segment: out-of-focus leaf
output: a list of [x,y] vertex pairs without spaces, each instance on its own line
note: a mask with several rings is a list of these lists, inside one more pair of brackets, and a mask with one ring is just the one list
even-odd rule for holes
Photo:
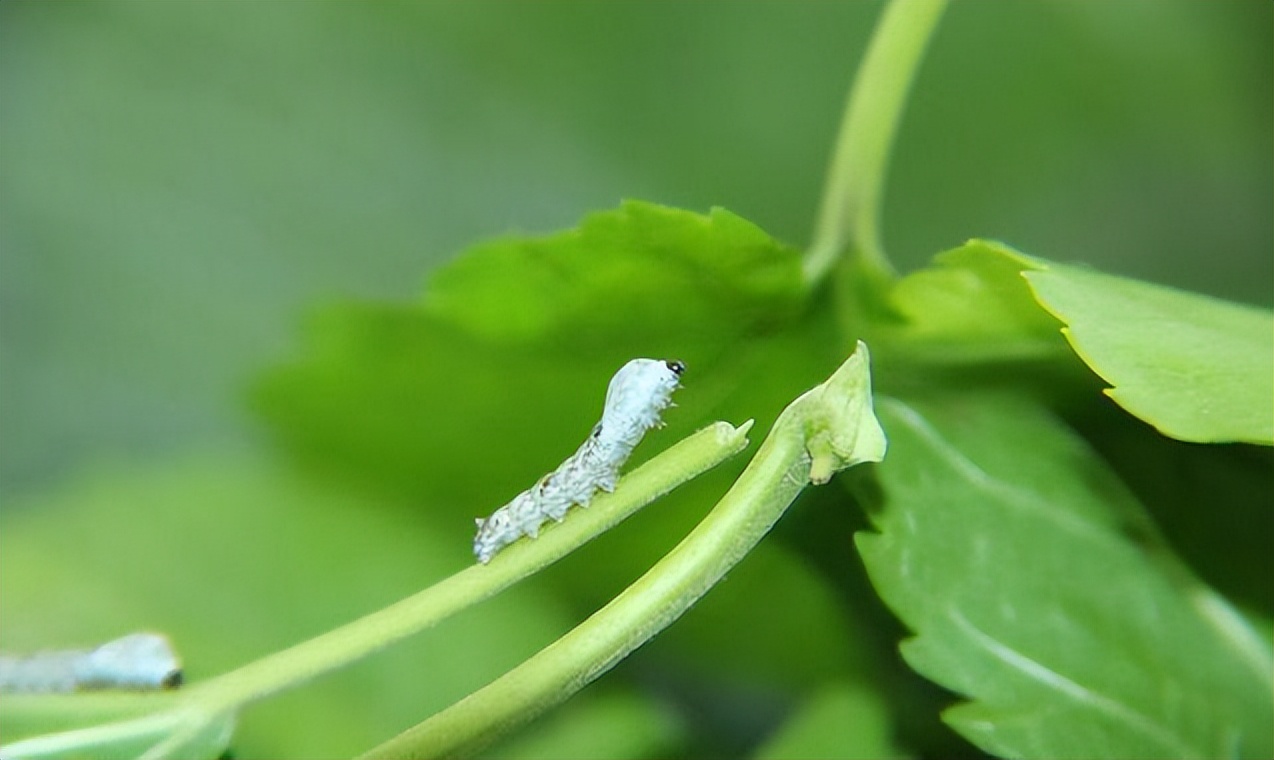
[[1068,326],[1063,330],[1080,358],[1113,387],[1106,391],[1119,405],[1171,437],[1194,442],[1242,442],[1274,445],[1274,312],[1053,262],[1023,273],[1041,304]]
[[222,756],[228,748],[235,729],[235,721],[233,716],[219,715],[200,721],[194,721],[147,751],[141,760],[214,760]]
[[111,692],[104,691],[69,694],[38,694],[0,693],[0,740],[9,741],[14,737],[25,737],[71,730],[91,725],[106,723],[150,713],[160,712],[172,705],[174,695],[168,692],[154,693]]
[[880,533],[858,535],[859,550],[882,597],[917,635],[903,645],[903,655],[917,671],[971,700],[943,716],[961,733],[991,753],[1008,757],[1270,756],[1273,714],[1270,650],[1222,599],[1190,577],[1159,542],[1136,502],[1089,449],[1041,409],[1008,394],[973,396],[915,405],[884,399],[877,405],[891,442],[890,456],[877,470],[883,495],[871,516]]
[[443,322],[458,325],[474,337],[506,345],[529,345],[562,351],[605,348],[620,335],[633,342],[666,341],[670,334],[692,344],[707,338],[721,340],[788,322],[800,306],[803,289],[796,250],[774,240],[755,225],[719,207],[706,215],[631,200],[615,210],[591,214],[575,229],[543,237],[519,237],[479,244],[433,274],[424,298],[426,312]]
[[[408,595],[472,561],[468,546],[471,524],[435,532],[397,509],[377,508],[366,498],[232,460],[215,459],[129,474],[103,474],[38,502],[22,505],[0,516],[0,649],[23,651],[101,640],[140,628],[166,632],[182,657],[188,681],[192,684],[323,632]],[[568,628],[571,620],[554,602],[531,588],[519,588],[354,666],[245,710],[233,745],[241,756],[302,757],[349,755],[362,751],[487,682]],[[6,732],[5,742],[24,737]]]
[[[323,467],[418,496],[432,496],[472,511],[472,504],[499,505],[570,453],[595,422],[609,376],[634,356],[678,358],[689,364],[685,385],[718,400],[733,391],[767,334],[794,323],[802,302],[798,255],[746,222],[720,209],[707,216],[635,202],[588,217],[579,229],[539,239],[509,240],[481,245],[436,273],[421,306],[344,306],[324,312],[310,327],[308,349],[300,361],[271,373],[257,389],[257,405],[289,448]],[[681,393],[677,399],[701,420],[719,411],[701,402],[691,407]],[[686,413],[671,413],[670,424],[687,424]]]
[[668,757],[684,739],[686,726],[669,708],[650,699],[627,693],[612,693],[593,697],[583,694],[510,740],[482,753],[480,757],[502,760],[638,760],[642,758]]
[[[804,559],[774,542],[762,542],[729,575],[674,626],[648,645],[652,658],[666,658],[678,663],[679,669],[709,680],[713,674],[727,674],[735,687],[795,689],[825,681],[828,677],[867,670],[861,656],[866,648],[824,576],[815,572]],[[799,639],[801,646],[791,646]]]
[[827,687],[802,704],[781,728],[764,743],[754,756],[759,760],[875,760],[906,757],[906,753],[897,748],[892,739],[892,725],[886,708],[877,695],[862,687],[846,683],[836,683]]

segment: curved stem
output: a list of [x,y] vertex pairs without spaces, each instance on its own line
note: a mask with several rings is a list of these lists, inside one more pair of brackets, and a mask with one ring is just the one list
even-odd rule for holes
[[866,267],[877,273],[892,276],[894,272],[880,241],[879,220],[888,161],[908,92],[928,43],[948,0],[892,0],[884,10],[855,78],[845,110],[825,187],[814,235],[803,265],[806,282],[813,284],[822,280],[845,252],[852,248]]
[[751,421],[739,427],[718,421],[681,441],[624,477],[613,494],[598,494],[588,510],[577,510],[568,521],[546,527],[536,541],[521,541],[505,549],[488,565],[473,565],[410,597],[322,635],[266,657],[185,691],[180,699],[210,713],[227,712],[353,662],[406,637],[425,630],[441,620],[491,596],[515,582],[552,563],[636,512],[642,507],[745,448]]
[[867,348],[860,342],[858,351],[826,382],[803,395],[785,409],[748,467],[708,516],[682,542],[631,586],[576,628],[501,678],[364,755],[365,760],[442,757],[469,753],[571,696],[678,618],[759,542],[811,479],[812,464],[821,476],[862,461],[879,461],[884,452],[884,437],[871,409]]

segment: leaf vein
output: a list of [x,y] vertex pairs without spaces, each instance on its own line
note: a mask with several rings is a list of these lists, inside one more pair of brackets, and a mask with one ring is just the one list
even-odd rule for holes
[[994,497],[1000,502],[1030,514],[1044,518],[1059,528],[1081,537],[1103,543],[1110,543],[1112,535],[1101,527],[1075,516],[1069,511],[1051,508],[1052,504],[1036,495],[989,473],[961,452],[958,447],[948,440],[918,412],[904,402],[896,399],[881,400],[888,403],[896,414],[937,453],[939,457],[975,488]]
[[1163,746],[1167,756],[1182,757],[1203,757],[1202,753],[1179,735],[1152,718],[1112,698],[1085,686],[1071,679],[1001,642],[977,627],[956,608],[950,606],[947,611],[949,619],[978,645],[993,657],[1047,687],[1062,693],[1091,708],[1127,724]]

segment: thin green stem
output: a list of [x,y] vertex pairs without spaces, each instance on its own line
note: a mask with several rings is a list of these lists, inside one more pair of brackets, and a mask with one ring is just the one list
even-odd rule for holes
[[364,755],[365,760],[444,757],[470,753],[577,692],[681,616],[759,542],[811,479],[812,462],[828,474],[860,461],[878,461],[884,452],[884,438],[872,412],[867,351],[863,345],[830,380],[798,398],[780,416],[751,463],[714,509],[683,541],[636,582],[576,628],[501,678]]
[[362,756],[366,759],[450,757],[471,752],[562,701],[615,665],[618,661],[675,620],[755,544],[802,489],[810,463],[797,434],[789,429],[786,435],[768,437],[760,453],[720,504],[679,546],[610,603],[560,639],[496,681]]
[[424,630],[451,615],[489,597],[517,581],[554,562],[668,492],[742,450],[747,445],[746,434],[751,422],[737,428],[719,421],[682,440],[622,479],[614,494],[599,494],[588,510],[579,510],[569,521],[546,527],[536,541],[521,541],[507,548],[487,565],[473,565],[408,598],[320,636],[261,659],[183,692],[182,700],[213,714],[232,710],[358,660],[397,641]]
[[804,262],[804,277],[809,284],[819,283],[846,252],[852,250],[864,266],[875,273],[891,276],[895,273],[883,249],[879,228],[881,209],[888,160],[910,87],[929,41],[948,0],[891,0],[879,21],[851,89],[826,182],[814,236]]

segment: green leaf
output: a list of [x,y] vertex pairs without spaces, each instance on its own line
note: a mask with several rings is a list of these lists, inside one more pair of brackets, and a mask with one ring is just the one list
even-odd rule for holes
[[1114,387],[1106,391],[1120,406],[1172,438],[1195,442],[1243,442],[1274,445],[1274,312],[1031,257],[992,241],[974,240],[935,258],[935,266],[903,278],[891,293],[890,302],[900,321],[879,325],[873,335],[886,349],[916,359],[963,363],[996,360],[1053,359],[1065,348],[1058,336],[1058,321],[1074,352],[1090,369]]
[[860,534],[856,540],[873,582],[887,603],[917,635],[903,645],[903,655],[915,670],[970,700],[943,715],[958,731],[989,752],[1006,757],[1270,757],[1273,714],[1270,649],[1222,599],[1193,579],[1167,551],[1131,496],[1082,442],[1034,404],[1001,393],[912,405],[883,399],[878,406],[892,446],[889,458],[877,468],[881,497],[871,516],[879,534]]
[[826,687],[797,708],[794,714],[755,754],[756,760],[836,760],[896,758],[907,756],[892,741],[893,730],[887,709],[878,696],[863,687],[847,683],[836,683]]
[[720,207],[706,216],[645,202],[629,201],[615,210],[590,214],[576,229],[542,237],[518,237],[478,244],[433,275],[424,298],[426,312],[444,322],[455,324],[478,339],[567,350],[604,348],[620,334],[634,341],[667,339],[670,333],[698,338],[740,334],[792,318],[803,294],[797,251],[774,240],[756,226]]
[[994,241],[973,240],[963,246],[937,254],[932,267],[910,274],[898,282],[889,294],[889,304],[900,321],[880,326],[878,337],[898,350],[919,358],[964,363],[992,360],[1016,360],[1059,357],[1067,352],[1056,321],[1040,308],[1019,273],[1033,260]]
[[[687,432],[706,419],[727,417],[715,405],[728,398],[756,360],[770,352],[769,334],[796,322],[804,297],[797,252],[772,240],[752,224],[718,208],[708,216],[631,201],[617,210],[589,215],[578,229],[541,238],[512,239],[479,245],[435,273],[420,306],[343,305],[327,310],[311,323],[306,354],[301,360],[270,374],[255,391],[255,403],[290,449],[327,472],[343,473],[383,487],[472,510],[472,503],[497,506],[572,452],[597,419],[607,379],[623,363],[636,356],[679,358],[688,364],[687,389],[677,400],[695,415],[669,414],[669,423]],[[758,380],[762,395],[781,385],[769,404],[774,415],[796,390],[813,382],[835,363],[834,349],[827,349],[809,376]],[[743,415],[767,424],[764,405]],[[693,393],[704,393],[708,403],[690,403]],[[544,454],[526,456],[532,446]]]
[[1024,274],[1041,304],[1068,326],[1063,331],[1082,360],[1113,387],[1105,392],[1129,412],[1155,426],[1163,434],[1186,441],[1211,443],[1232,441],[1274,445],[1274,312],[1072,266],[1050,263]]

